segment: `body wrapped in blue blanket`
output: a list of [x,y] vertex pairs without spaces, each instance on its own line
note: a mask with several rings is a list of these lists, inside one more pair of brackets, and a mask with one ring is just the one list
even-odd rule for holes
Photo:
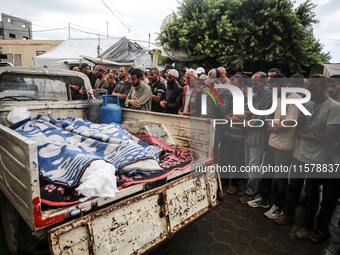
[[132,172],[146,173],[155,173],[163,171],[158,164],[161,148],[148,145],[142,141],[128,133],[119,124],[94,124],[84,119],[78,118],[71,118],[60,120],[56,120],[46,116],[40,115],[36,115],[15,124],[10,127],[11,128],[24,136],[34,140],[37,144],[39,169],[43,179],[68,187],[73,187],[77,185],[83,173],[92,161],[100,159],[113,164],[120,174]]

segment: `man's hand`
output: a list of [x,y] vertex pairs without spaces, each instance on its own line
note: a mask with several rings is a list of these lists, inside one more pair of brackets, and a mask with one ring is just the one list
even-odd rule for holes
[[277,124],[272,122],[268,122],[267,127],[267,132],[268,134],[273,133],[277,133],[279,132],[277,126],[279,125]]
[[81,87],[78,85],[70,85],[70,86],[73,90],[78,91]]
[[234,122],[242,122],[243,119],[238,115],[234,115],[230,112],[226,114],[225,117],[227,120],[232,120]]
[[82,87],[79,89],[79,93],[84,95],[86,93],[84,89],[84,87]]
[[236,115],[234,115],[230,117],[230,121],[231,120],[234,122],[242,122],[242,120]]
[[305,133],[303,134],[302,137],[303,138],[307,140],[316,140],[320,142],[326,142],[322,139],[321,139],[314,135],[319,132],[317,131],[309,131],[311,132]]
[[129,102],[132,106],[134,108],[138,108],[139,104],[139,101],[135,100],[130,100]]
[[165,106],[166,102],[165,100],[164,100],[160,102],[160,106],[165,109],[167,107]]
[[127,95],[123,94],[116,94],[119,96],[120,100],[125,100],[127,97]]
[[160,98],[158,96],[154,95],[152,95],[152,100],[155,102],[159,103],[160,102]]
[[190,116],[190,112],[185,112],[187,113],[183,112],[180,112],[179,110],[178,115],[186,116]]

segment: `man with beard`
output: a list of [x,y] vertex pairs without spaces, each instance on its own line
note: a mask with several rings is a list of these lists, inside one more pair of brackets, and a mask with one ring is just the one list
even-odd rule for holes
[[150,81],[148,85],[150,86],[152,93],[152,105],[151,110],[155,112],[161,112],[163,111],[161,106],[160,105],[160,100],[161,102],[164,98],[166,90],[166,88],[165,84],[160,81],[159,78],[159,70],[156,68],[152,68],[149,73],[149,77]]
[[128,108],[147,111],[151,111],[151,107],[152,97],[151,89],[143,80],[143,72],[139,69],[133,69],[130,74],[131,78],[132,87],[125,101],[125,106]]
[[109,86],[109,84],[107,83],[103,67],[99,65],[97,66],[96,67],[94,71],[95,76],[96,74],[97,79],[95,85],[95,89],[107,89]]
[[328,84],[327,88],[329,96],[334,100],[340,103],[340,75],[332,75],[332,76],[328,78]]
[[127,97],[128,93],[129,93],[132,86],[131,82],[128,79],[128,69],[125,67],[121,67],[119,71],[119,74],[120,82],[117,83],[112,93],[112,95],[118,95],[120,100],[120,106],[123,107],[125,106],[125,100]]
[[[340,124],[340,104],[333,100],[326,94],[327,82],[327,78],[320,74],[313,75],[307,88],[311,94],[311,101],[305,104],[306,109],[313,115],[311,116],[301,115],[299,120],[298,133],[299,139],[297,139],[293,154],[293,164],[298,169],[305,169],[303,176],[299,176],[290,180],[288,205],[286,213],[275,219],[275,222],[282,225],[290,222],[294,220],[294,216],[303,184],[304,173],[307,173],[306,178],[306,189],[307,203],[305,207],[305,213],[301,225],[294,235],[300,239],[309,239],[314,243],[321,243],[327,240],[330,235],[328,228],[340,194],[340,179],[336,178],[326,178],[319,175],[318,171],[313,171],[311,165],[326,167],[321,173],[331,173],[333,170],[332,160],[335,150],[337,134]],[[313,232],[314,221],[320,205],[320,185],[323,185],[320,215],[316,229]]]
[[85,63],[83,63],[79,68],[80,72],[81,72],[87,75],[91,83],[92,90],[93,89],[95,88],[95,83],[97,78],[95,74],[91,71],[89,65]]
[[195,104],[195,99],[197,92],[197,90],[195,86],[196,84],[197,75],[196,70],[192,69],[188,69],[186,72],[185,77],[188,85],[183,87],[182,101],[182,105],[178,112],[179,115],[190,116],[190,115],[194,115],[196,113]]
[[181,98],[182,92],[183,90],[181,86],[177,83],[177,79],[179,76],[178,71],[175,69],[170,69],[167,75],[167,89],[165,95],[165,99],[160,102],[160,106],[162,107],[163,111],[164,112],[168,113],[177,114],[179,109],[180,108],[182,103]]

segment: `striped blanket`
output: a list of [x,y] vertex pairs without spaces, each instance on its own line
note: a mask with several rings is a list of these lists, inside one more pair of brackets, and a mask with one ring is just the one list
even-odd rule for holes
[[157,162],[159,161],[159,154],[163,149],[148,145],[139,139],[130,134],[117,124],[94,124],[85,119],[77,118],[69,118],[60,120],[56,120],[46,116],[40,115],[36,115],[12,125],[11,128],[24,136],[34,140],[37,144],[39,169],[41,177],[53,183],[62,185],[66,187],[73,187],[77,185],[83,173],[92,161],[100,159],[104,160],[114,165],[118,170],[117,174],[129,173],[133,171],[137,173],[155,173],[163,171]]

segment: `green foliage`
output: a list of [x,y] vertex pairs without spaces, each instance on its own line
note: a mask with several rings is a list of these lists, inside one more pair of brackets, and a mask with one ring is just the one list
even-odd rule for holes
[[323,46],[314,36],[311,29],[312,24],[317,23],[314,11],[315,5],[309,0],[307,0],[295,9],[291,0],[184,0],[178,11],[179,16],[166,26],[166,33],[157,37],[162,46],[166,44],[175,50],[182,50],[192,57],[203,54],[207,56],[206,61],[214,65],[222,65],[231,70],[267,68],[275,66],[284,67],[291,72],[301,72],[307,67],[317,62],[330,60],[329,53],[322,53]]
[[174,61],[169,58],[165,56],[163,56],[161,55],[161,51],[162,50],[156,49],[155,54],[158,60],[158,64],[163,65],[170,64],[174,63],[172,62]]

